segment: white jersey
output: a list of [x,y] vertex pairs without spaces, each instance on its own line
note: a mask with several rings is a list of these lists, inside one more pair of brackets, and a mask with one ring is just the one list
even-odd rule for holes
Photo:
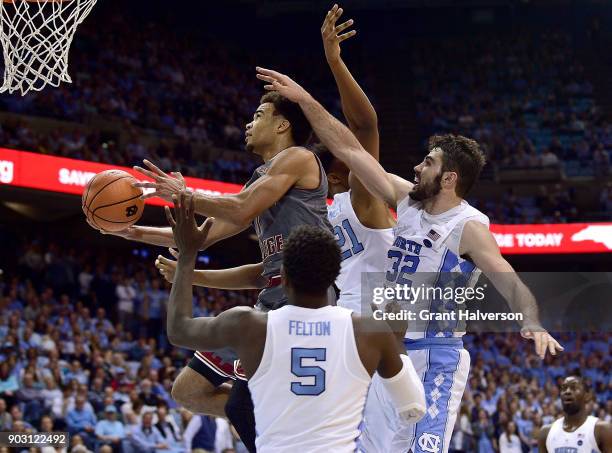
[[[470,262],[459,257],[459,247],[464,226],[467,221],[475,220],[489,226],[489,218],[463,200],[459,205],[441,214],[435,215],[428,214],[422,207],[422,203],[411,200],[407,195],[397,206],[398,219],[393,243],[386,254],[387,262],[385,278],[387,286],[406,285],[412,288],[423,287],[455,288],[474,286],[481,272]],[[410,340],[437,337],[450,337],[463,335],[464,323],[459,321],[439,320],[422,319],[418,315],[415,321],[411,321],[406,337]],[[457,304],[454,299],[448,300],[434,297],[420,298],[409,308],[417,314],[424,310],[429,318],[434,313],[446,312],[457,309]]]
[[549,453],[601,453],[595,438],[595,426],[599,419],[593,416],[588,416],[584,423],[573,432],[568,432],[563,429],[564,417],[560,418],[553,423],[546,439],[546,448]]
[[386,253],[393,241],[393,228],[374,229],[364,226],[359,220],[354,210],[351,202],[350,191],[334,195],[333,203],[328,208],[328,219],[332,226],[341,250],[341,269],[336,281],[336,286],[341,290],[337,305],[353,310],[356,314],[361,314],[361,289],[362,273],[384,272],[387,262]]
[[358,353],[350,310],[331,306],[315,309],[287,305],[268,313],[266,340],[260,365],[248,383],[254,405],[257,438],[256,445],[258,453],[301,451],[312,453],[319,452],[354,452],[367,392],[371,378],[362,363]]

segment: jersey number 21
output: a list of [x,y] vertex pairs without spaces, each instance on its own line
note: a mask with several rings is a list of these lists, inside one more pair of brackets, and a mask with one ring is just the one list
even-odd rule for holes
[[343,261],[348,258],[359,253],[364,250],[363,244],[358,240],[352,228],[348,219],[344,219],[341,224],[342,226],[338,225],[334,227],[334,233],[337,238],[338,246],[342,249],[346,242],[346,234],[351,242],[351,248],[346,250],[341,253],[341,260]]

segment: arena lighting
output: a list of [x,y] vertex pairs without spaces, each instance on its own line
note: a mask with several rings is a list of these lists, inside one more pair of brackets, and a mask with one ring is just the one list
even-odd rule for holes
[[[80,196],[87,182],[98,172],[114,168],[120,168],[132,174],[138,179],[142,180],[141,175],[130,168],[79,160],[0,148],[0,185],[4,185],[77,195]],[[491,229],[503,254],[594,253],[612,253],[612,223],[573,223],[571,224],[555,224],[491,225]],[[187,186],[191,189],[212,195],[230,194],[240,192],[241,185],[212,180],[186,177]],[[168,203],[158,198],[147,199],[149,205],[162,206]]]

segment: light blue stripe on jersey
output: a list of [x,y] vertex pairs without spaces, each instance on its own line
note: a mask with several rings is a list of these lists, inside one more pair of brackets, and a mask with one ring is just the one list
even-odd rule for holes
[[435,451],[442,451],[445,444],[446,427],[448,416],[448,408],[451,396],[451,391],[454,381],[454,375],[458,368],[461,356],[461,349],[448,347],[444,349],[433,349],[429,350],[428,368],[423,378],[427,410],[424,416],[417,424],[413,447],[413,453],[425,453]]
[[[460,262],[459,257],[451,251],[447,249],[442,262],[436,282],[434,286],[442,288],[454,288],[466,287],[473,273],[476,268],[474,264],[465,260]],[[427,326],[426,337],[431,338],[436,337],[441,331],[447,337],[452,337],[458,323],[458,318],[453,321],[429,321]],[[430,305],[430,313],[449,312],[455,312],[457,305],[454,300],[446,301],[439,299],[433,299]]]

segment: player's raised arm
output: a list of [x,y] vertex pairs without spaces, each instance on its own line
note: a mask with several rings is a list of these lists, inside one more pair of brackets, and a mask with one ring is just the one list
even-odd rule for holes
[[378,122],[376,112],[367,96],[353,76],[341,57],[341,50],[340,43],[356,35],[356,30],[346,31],[353,23],[352,18],[339,25],[335,25],[344,11],[335,4],[332,9],[328,12],[321,28],[321,33],[327,62],[333,74],[340,95],[343,113],[350,129],[368,153],[378,160],[379,154],[379,143]]
[[520,279],[510,264],[504,259],[494,238],[487,227],[480,222],[468,221],[463,230],[460,245],[460,254],[469,256],[473,262],[491,281],[495,287],[505,299],[514,312],[523,314],[521,334],[525,338],[534,340],[537,354],[544,359],[547,349],[553,356],[558,351],[562,351],[563,347],[540,325],[537,303],[532,293]]
[[[234,290],[245,289],[261,289],[266,285],[267,281],[262,275],[263,269],[263,262],[226,269],[218,270],[195,270],[193,285],[211,288]],[[173,283],[176,271],[177,261],[159,255],[155,262],[155,264],[160,273],[169,283]],[[170,253],[178,260],[179,256],[178,252],[170,247]]]
[[374,195],[393,206],[396,204],[396,191],[393,182],[378,161],[367,152],[348,128],[326,111],[308,92],[287,76],[274,71],[257,67],[257,78],[268,83],[264,88],[270,91],[277,91],[285,97],[299,104],[317,136],[336,158],[342,160],[370,191]]
[[[333,74],[340,96],[343,113],[349,128],[366,151],[379,161],[379,135],[377,114],[366,94],[355,79],[341,57],[341,43],[355,35],[355,30],[347,31],[354,24],[352,19],[336,25],[344,11],[335,4],[332,9],[328,12],[321,28],[321,33],[327,62]],[[384,228],[391,227],[395,223],[386,204],[380,199],[372,195],[364,186],[354,173],[350,172],[349,177],[352,205],[361,223],[369,227]]]
[[169,208],[165,207],[166,214],[173,231],[175,240],[180,251],[177,267],[175,281],[172,287],[167,309],[167,332],[169,340],[173,345],[198,350],[212,350],[232,345],[238,331],[243,328],[243,318],[249,315],[251,309],[238,307],[227,311],[214,318],[193,318],[192,291],[193,276],[196,256],[199,249],[205,241],[213,221],[210,217],[200,227],[195,223],[193,194],[181,191],[175,199],[175,214],[173,218]]

